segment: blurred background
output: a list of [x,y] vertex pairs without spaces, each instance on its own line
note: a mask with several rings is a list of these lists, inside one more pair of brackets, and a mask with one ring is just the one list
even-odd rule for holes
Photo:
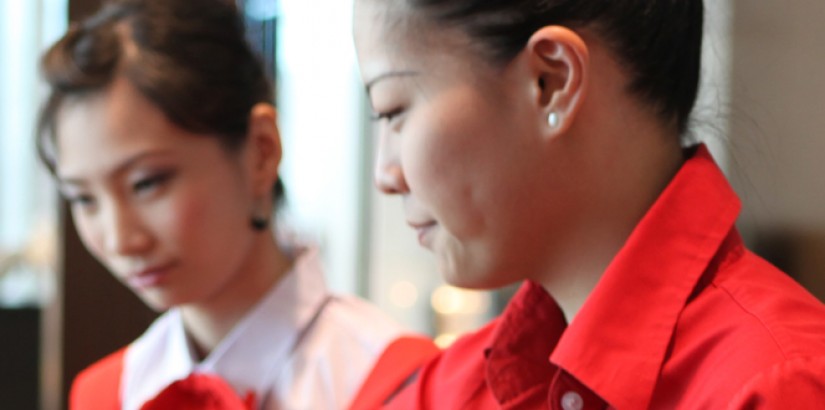
[[[369,112],[357,70],[350,34],[351,0],[238,0],[248,23],[249,37],[277,80],[280,121],[286,151],[282,172],[288,190],[288,203],[279,216],[281,223],[321,246],[330,283],[336,291],[355,293],[371,300],[412,329],[431,335],[443,346],[498,314],[514,289],[491,292],[469,292],[443,285],[430,256],[419,248],[414,233],[405,226],[400,200],[378,196],[371,183],[372,136]],[[64,32],[69,23],[95,10],[101,0],[0,0],[0,404],[3,409],[64,409],[65,395],[73,375],[91,362],[133,340],[155,316],[85,253],[50,180],[34,159],[33,127],[43,88],[38,76],[37,56]],[[825,78],[825,2],[796,0],[706,0],[707,20],[702,93],[694,118],[693,137],[708,143],[743,200],[745,210],[738,224],[750,246],[805,284],[819,299],[825,299],[825,137]]]

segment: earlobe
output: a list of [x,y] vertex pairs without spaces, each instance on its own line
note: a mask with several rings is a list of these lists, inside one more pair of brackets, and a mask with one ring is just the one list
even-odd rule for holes
[[282,155],[282,148],[279,131],[277,125],[277,112],[272,104],[262,103],[257,103],[250,112],[247,140],[252,156],[252,171],[255,176],[255,189],[262,194],[269,191],[278,177],[278,169]]
[[560,135],[570,127],[574,120],[586,93],[589,64],[589,52],[586,44],[579,34],[568,28],[560,26],[547,26],[535,32],[528,42],[527,49],[536,89],[536,99],[537,109],[544,125],[553,135]]

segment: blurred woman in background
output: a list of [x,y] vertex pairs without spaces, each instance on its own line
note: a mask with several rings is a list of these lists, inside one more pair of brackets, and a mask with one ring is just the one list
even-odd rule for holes
[[165,312],[138,340],[87,368],[73,383],[69,406],[76,409],[205,408],[220,402],[219,408],[294,409],[343,409],[379,354],[403,329],[372,307],[356,298],[334,296],[326,290],[317,251],[277,241],[270,215],[284,193],[277,174],[282,152],[271,81],[245,41],[243,22],[229,2],[217,0],[114,0],[105,5],[97,14],[73,26],[43,57],[43,67],[51,92],[43,110],[39,146],[41,157],[54,173],[85,246],[118,279],[150,307]]

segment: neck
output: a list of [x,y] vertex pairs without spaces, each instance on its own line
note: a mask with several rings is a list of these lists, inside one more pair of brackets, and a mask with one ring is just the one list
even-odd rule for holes
[[292,261],[277,244],[269,231],[261,233],[247,260],[220,291],[206,300],[182,306],[181,311],[185,328],[199,359],[205,358],[224,338],[233,328],[291,268]]
[[[584,159],[583,163],[594,164],[594,170],[583,170],[588,195],[585,203],[580,204],[581,218],[575,221],[569,236],[564,238],[563,249],[548,250],[548,254],[563,255],[542,271],[547,274],[537,279],[559,304],[568,322],[572,322],[616,255],[621,249],[634,229],[678,171],[684,160],[677,136],[664,134],[657,126],[646,130],[639,127],[626,134],[632,135],[610,134],[613,138],[606,138],[595,142],[602,145],[601,157]],[[594,148],[590,146],[584,151],[592,153]]]

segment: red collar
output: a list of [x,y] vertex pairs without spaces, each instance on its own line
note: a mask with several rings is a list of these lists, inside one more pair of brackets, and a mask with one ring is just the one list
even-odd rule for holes
[[528,282],[519,291],[500,318],[499,327],[488,354],[487,378],[495,396],[502,402],[543,385],[546,389],[559,366],[615,408],[647,408],[649,403],[678,318],[690,296],[727,237],[731,233],[740,209],[740,202],[704,145],[699,145],[634,230],[621,250],[616,256],[578,314],[572,326],[567,327],[561,311],[553,299],[538,285]]
[[497,329],[490,348],[485,351],[487,358],[486,374],[487,384],[500,404],[504,405],[536,389],[546,390],[557,368],[547,360],[567,325],[562,311],[551,297],[539,284],[527,281],[512,299],[499,319]]

